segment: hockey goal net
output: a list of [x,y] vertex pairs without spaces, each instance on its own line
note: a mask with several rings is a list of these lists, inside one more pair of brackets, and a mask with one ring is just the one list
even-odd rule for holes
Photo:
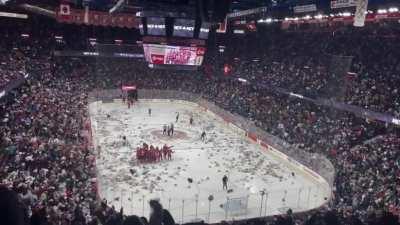
[[245,197],[240,197],[232,198],[228,198],[226,202],[223,207],[227,215],[227,216],[231,217],[232,216],[241,216],[246,214],[247,213],[248,205],[248,198],[247,196]]

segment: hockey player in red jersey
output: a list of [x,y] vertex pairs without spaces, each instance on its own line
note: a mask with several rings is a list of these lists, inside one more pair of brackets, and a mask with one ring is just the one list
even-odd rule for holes
[[167,151],[167,154],[168,160],[172,160],[172,154],[173,152],[171,148],[169,147]]
[[161,149],[158,147],[156,147],[157,159],[158,161],[162,161],[163,160],[162,153]]
[[167,159],[168,149],[167,145],[165,144],[162,149],[163,154],[163,158],[166,159]]
[[148,163],[159,162],[163,160],[171,160],[173,151],[172,150],[172,146],[167,146],[166,144],[161,148],[150,145],[150,146],[145,143],[140,147],[136,147],[136,159],[141,163]]

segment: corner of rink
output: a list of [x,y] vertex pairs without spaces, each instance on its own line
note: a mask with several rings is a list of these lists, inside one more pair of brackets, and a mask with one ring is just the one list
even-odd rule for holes
[[[133,214],[141,216],[148,216],[150,212],[148,201],[152,199],[159,199],[163,206],[170,211],[177,222],[189,222],[201,220],[212,223],[232,219],[242,219],[286,213],[289,208],[296,212],[301,212],[320,207],[331,199],[331,190],[328,182],[315,172],[279,151],[257,139],[237,125],[225,120],[212,111],[196,103],[179,100],[142,99],[129,108],[120,99],[107,102],[97,101],[89,104],[89,112],[91,121],[93,141],[96,151],[96,162],[98,177],[99,195],[116,207],[123,207],[126,214]],[[136,157],[136,148],[144,143],[160,147],[164,145],[172,146],[173,154],[172,159],[149,163],[140,162]],[[174,136],[163,135],[163,126],[171,124],[175,127]],[[222,178],[225,174],[228,178],[228,191],[223,189]],[[204,131],[205,139],[200,137]],[[193,123],[189,124],[192,117]]]

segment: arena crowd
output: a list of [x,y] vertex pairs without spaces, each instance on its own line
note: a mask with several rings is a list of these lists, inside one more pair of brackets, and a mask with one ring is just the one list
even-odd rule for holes
[[[337,169],[333,200],[324,208],[300,215],[292,214],[290,209],[286,215],[265,219],[221,223],[248,224],[300,225],[339,224],[363,224],[367,225],[397,224],[398,218],[388,212],[397,214],[400,210],[400,140],[398,127],[357,117],[351,114],[323,107],[263,88],[252,86],[253,82],[285,88],[291,91],[315,96],[327,94],[322,92],[332,83],[323,56],[329,54],[354,56],[352,69],[356,76],[350,77],[343,96],[330,96],[347,103],[398,116],[400,100],[398,95],[400,64],[398,26],[384,23],[359,30],[345,28],[334,31],[303,32],[299,31],[280,31],[265,38],[261,34],[242,48],[233,38],[224,55],[211,54],[210,58],[220,58],[219,62],[209,66],[212,72],[200,71],[192,72],[161,70],[150,70],[144,61],[128,59],[107,59],[52,56],[49,51],[61,47],[51,41],[55,33],[53,26],[44,27],[40,33],[32,32],[28,39],[21,41],[17,31],[4,32],[10,41],[1,47],[0,58],[2,62],[0,88],[25,73],[33,75],[22,85],[1,98],[0,109],[1,124],[0,129],[0,182],[0,214],[2,218],[15,218],[4,224],[60,225],[112,225],[129,224],[171,225],[176,222],[159,203],[153,201],[149,204],[154,210],[149,219],[123,215],[123,209],[116,209],[104,200],[98,199],[96,188],[95,154],[89,143],[87,131],[88,127],[87,100],[88,92],[96,89],[119,88],[123,84],[133,83],[142,89],[159,89],[180,90],[196,93],[230,111],[245,116],[270,133],[306,151],[322,153],[328,156]],[[74,33],[70,39],[66,33],[63,48],[69,48],[69,43],[76,49],[87,47],[84,43],[70,41],[79,39]],[[227,62],[233,66],[232,74],[224,75],[220,66]],[[245,83],[235,79],[240,76],[252,82]],[[380,47],[369,48],[370,43]]]

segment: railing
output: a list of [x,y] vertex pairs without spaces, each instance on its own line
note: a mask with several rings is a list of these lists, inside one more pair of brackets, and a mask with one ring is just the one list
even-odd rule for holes
[[7,95],[10,91],[20,86],[26,81],[27,75],[26,75],[15,79],[9,82],[8,83],[3,89],[0,89],[0,99]]
[[[165,208],[169,209],[178,222],[189,222],[201,219],[207,222],[218,222],[222,220],[242,219],[281,214],[285,213],[289,207],[295,212],[305,212],[327,204],[331,198],[331,191],[333,186],[335,174],[335,170],[331,162],[324,156],[320,154],[306,152],[293,146],[278,138],[271,135],[258,127],[252,122],[242,116],[229,112],[204,99],[199,95],[186,92],[170,90],[138,90],[139,99],[149,99],[180,100],[195,103],[199,106],[219,116],[226,122],[232,124],[240,130],[243,130],[247,136],[273,152],[293,166],[304,169],[304,172],[321,181],[319,185],[297,187],[299,188],[269,189],[264,192],[242,196],[238,195],[234,199],[215,197],[209,201],[209,193],[201,192],[190,199],[160,195],[158,197],[164,205]],[[122,189],[116,186],[110,186],[107,188],[100,188],[100,195],[109,200],[113,200],[118,199],[118,201],[109,201],[117,207],[124,206],[125,212],[134,214],[147,216],[149,211],[147,202],[151,197],[142,196],[138,197],[130,190]],[[89,94],[89,102],[102,101],[108,101],[121,97],[121,90],[114,89],[112,90],[101,90],[95,91]],[[246,204],[245,210],[241,211],[234,208],[241,204]]]
[[[43,71],[49,70],[49,68],[41,69],[43,68],[32,68],[34,69],[29,69],[21,71],[21,76],[8,82],[4,87],[0,88],[0,99],[1,99],[7,95],[10,91],[19,87],[32,77],[37,77],[37,73],[39,73]],[[38,61],[36,60],[32,60],[31,62],[31,66],[35,65],[34,63]]]

